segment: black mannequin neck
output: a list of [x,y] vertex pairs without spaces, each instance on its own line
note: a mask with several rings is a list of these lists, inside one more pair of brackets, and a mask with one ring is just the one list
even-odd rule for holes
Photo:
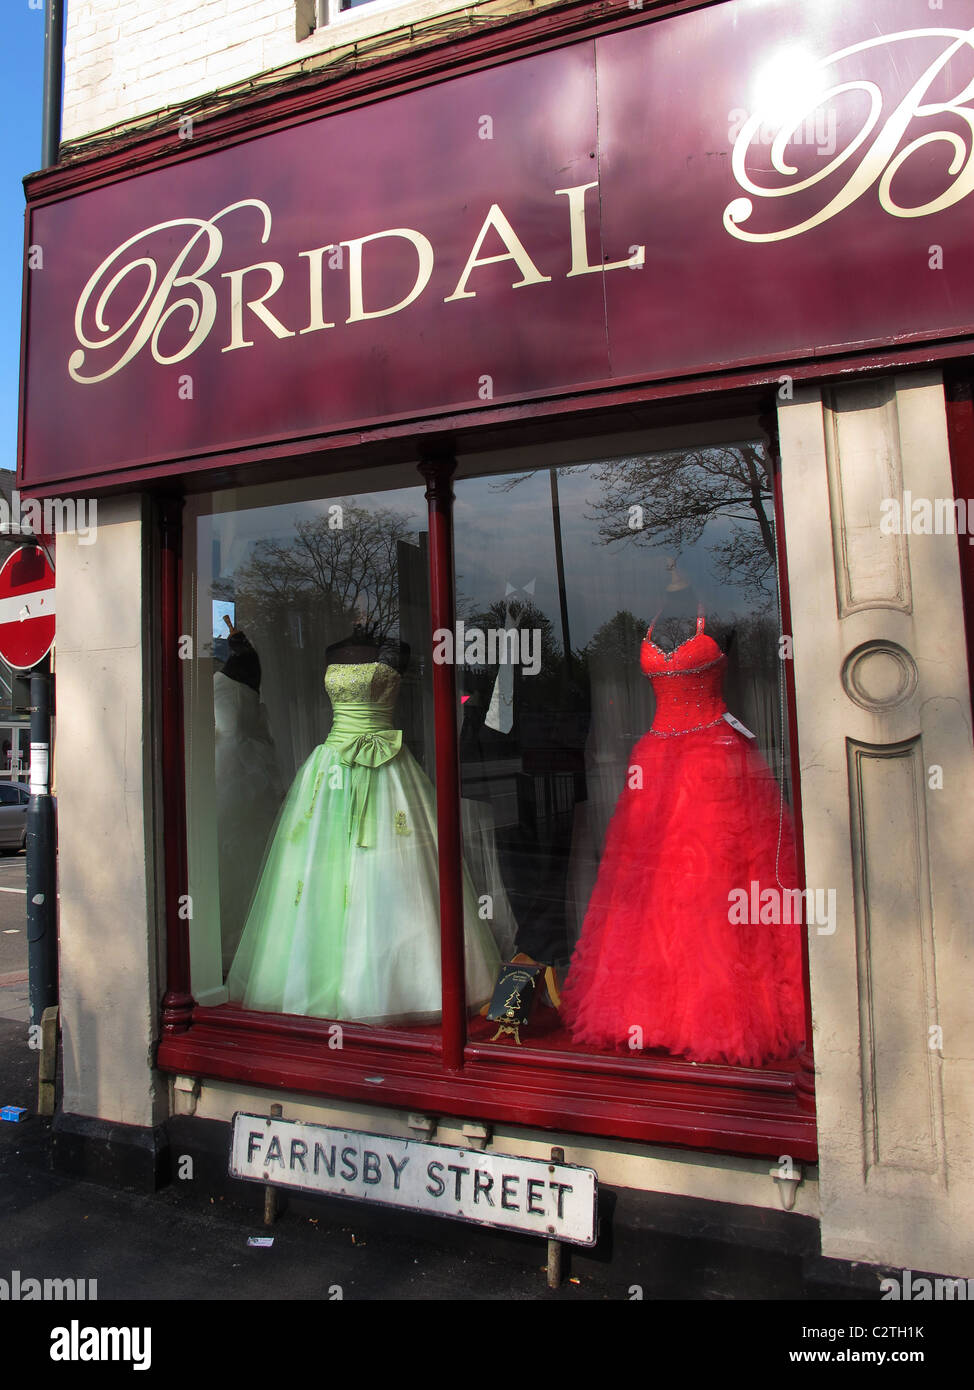
[[326,649],[327,664],[359,664],[373,662],[379,660],[379,653],[380,649],[377,644],[365,643],[343,643]]
[[402,674],[408,665],[411,650],[408,644],[397,639],[382,636],[377,638],[364,631],[356,631],[326,648],[326,667],[335,664],[366,664],[381,662],[388,665]]

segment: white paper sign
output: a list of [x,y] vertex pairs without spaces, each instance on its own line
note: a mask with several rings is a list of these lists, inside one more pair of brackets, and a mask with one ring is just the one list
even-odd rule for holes
[[47,793],[49,789],[49,744],[40,742],[31,742],[30,747],[31,754],[30,777],[30,794],[35,795],[42,795]]

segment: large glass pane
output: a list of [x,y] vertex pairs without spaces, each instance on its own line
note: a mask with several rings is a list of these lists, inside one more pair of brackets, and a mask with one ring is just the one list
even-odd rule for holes
[[522,1002],[532,993],[523,976],[508,973],[490,1014],[473,1025],[474,1040],[756,1065],[793,1057],[803,1039],[800,928],[784,723],[784,690],[770,459],[761,438],[731,440],[496,476],[469,477],[456,482],[456,566],[461,626],[453,636],[462,701],[461,758],[463,792],[483,828],[489,908],[515,920],[515,965],[539,964],[531,1022],[504,1032],[504,999]]
[[[257,505],[245,495],[221,495],[198,508],[194,529],[194,657],[188,664],[189,826],[194,994],[204,1002],[230,1001],[246,1008],[374,1025],[438,1026],[441,1010],[439,897],[435,800],[426,510],[422,487]],[[467,984],[473,1006],[489,997],[500,953],[468,881],[466,895]]]

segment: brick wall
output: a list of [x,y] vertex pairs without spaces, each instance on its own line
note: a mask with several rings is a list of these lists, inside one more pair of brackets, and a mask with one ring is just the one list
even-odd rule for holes
[[[365,6],[299,40],[295,37],[298,23],[307,28],[310,0],[289,0],[69,0],[67,8],[62,140],[71,141],[164,108],[178,108],[182,103],[254,76],[327,53],[331,49],[432,16],[475,7],[471,0],[406,0],[398,6]],[[534,0],[510,0],[501,7],[511,10],[534,8]]]

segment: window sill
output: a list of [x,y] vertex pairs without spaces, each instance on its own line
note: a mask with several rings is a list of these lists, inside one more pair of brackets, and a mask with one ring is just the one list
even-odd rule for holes
[[188,1030],[163,1035],[156,1064],[165,1071],[338,1099],[366,1101],[390,1107],[656,1144],[752,1156],[789,1154],[794,1160],[815,1161],[817,1154],[811,1077],[798,1058],[771,1071],[689,1063],[677,1058],[639,1058],[522,1050],[515,1056],[506,1045],[467,1044],[461,1072],[444,1071],[436,1036],[343,1024],[342,1049],[329,1048],[330,1025],[325,1021],[264,1015],[226,1005],[194,1008]]

